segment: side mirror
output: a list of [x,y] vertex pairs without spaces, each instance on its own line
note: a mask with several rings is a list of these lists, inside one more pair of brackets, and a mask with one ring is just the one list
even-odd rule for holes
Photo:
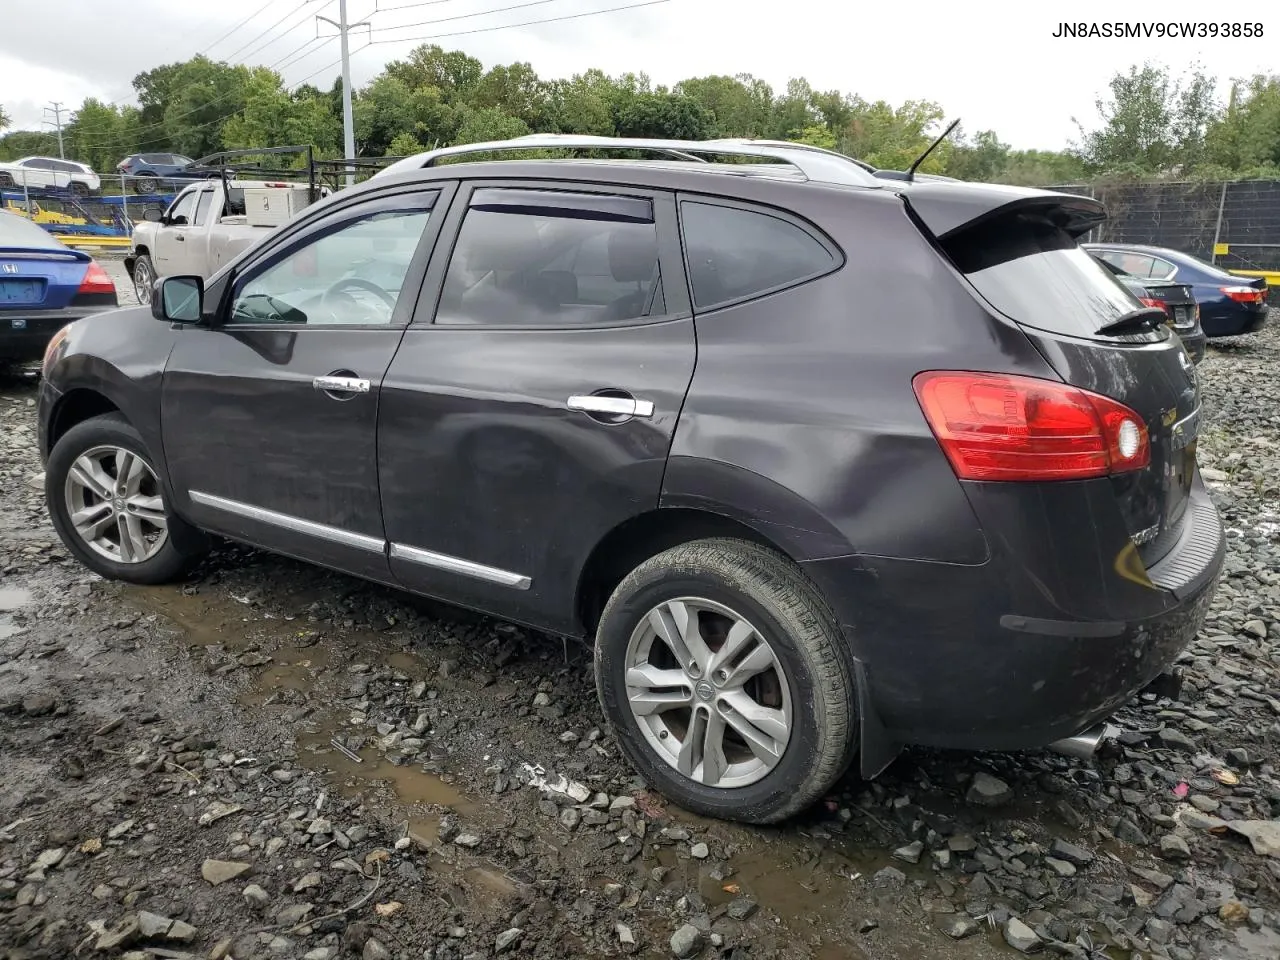
[[163,211],[155,207],[149,206],[143,210],[143,218],[145,221],[157,223],[163,222]]
[[157,279],[153,285],[151,301],[152,312],[156,319],[172,323],[196,324],[201,321],[203,301],[203,279],[195,276],[178,276]]

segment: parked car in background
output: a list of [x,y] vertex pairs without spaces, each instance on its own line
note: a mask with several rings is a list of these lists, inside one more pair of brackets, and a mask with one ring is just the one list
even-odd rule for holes
[[1155,246],[1109,243],[1086,243],[1086,249],[1125,272],[1140,279],[1172,280],[1190,285],[1200,309],[1201,326],[1208,338],[1242,335],[1255,332],[1265,324],[1268,314],[1267,298],[1268,288],[1265,278],[1237,276],[1183,252]]
[[40,359],[53,335],[70,321],[117,307],[118,303],[115,286],[102,267],[87,254],[67,248],[54,236],[29,220],[0,209],[0,363],[24,363]]
[[149,303],[154,281],[161,276],[179,274],[210,278],[217,270],[305,206],[306,185],[256,181],[235,181],[225,185],[220,179],[191,184],[177,196],[156,221],[136,222],[131,237],[131,249],[124,261],[140,303]]
[[220,168],[197,164],[187,156],[170,153],[144,153],[131,155],[117,164],[117,170],[133,179],[133,184],[138,193],[147,194],[155,193],[162,189],[182,188],[194,180],[220,178]]
[[1099,264],[1114,276],[1143,305],[1164,310],[1170,326],[1179,336],[1195,364],[1203,360],[1206,350],[1206,338],[1199,320],[1199,308],[1189,285],[1166,280],[1142,279],[1125,274],[1120,268],[1102,258],[1096,258]]
[[34,188],[68,188],[83,197],[100,190],[101,184],[100,178],[88,165],[58,158],[40,157],[27,157],[8,163],[0,163],[0,185],[10,185],[20,188],[25,185]]
[[842,159],[788,147],[616,139],[610,152],[670,149],[766,159],[766,164],[683,161],[477,161],[467,155],[529,150],[519,139],[420,153],[309,207],[210,277],[172,275],[156,283],[150,306],[74,324],[44,365],[38,420],[48,511],[67,550],[100,576],[147,584],[179,578],[213,533],[591,643],[599,699],[620,746],[647,782],[689,812],[760,822],[780,821],[822,798],[854,759],[874,777],[909,743],[964,749],[1095,749],[1107,717],[1173,663],[1203,624],[1223,561],[1226,536],[1195,462],[1202,397],[1192,364],[1160,311],[1138,305],[1076,242],[1106,216],[1097,200],[1043,190],[932,180],[888,182]]

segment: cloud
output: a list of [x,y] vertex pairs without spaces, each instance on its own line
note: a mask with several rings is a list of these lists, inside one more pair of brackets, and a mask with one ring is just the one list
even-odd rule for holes
[[[436,36],[440,46],[465,50],[486,64],[528,60],[543,77],[562,77],[596,66],[609,73],[642,72],[664,85],[697,75],[752,73],[781,91],[790,77],[803,76],[819,91],[834,88],[874,100],[934,99],[971,132],[989,127],[1017,147],[1061,148],[1074,134],[1073,115],[1088,122],[1111,74],[1148,59],[1182,69],[1197,61],[1221,79],[1274,69],[1267,39],[1183,40],[1065,40],[1052,37],[1062,16],[1085,22],[1147,19],[1194,23],[1213,15],[1197,0],[1167,0],[1157,8],[1139,10],[1107,0],[1077,0],[1067,8],[992,0],[971,0],[969,4],[857,5],[828,0],[676,0],[647,8],[507,30],[440,35],[618,6],[629,0],[554,0],[524,9],[491,12],[522,0],[445,0],[427,5],[409,0],[373,0],[348,0],[353,21],[372,16],[376,39]],[[219,43],[213,42],[264,5],[258,0],[220,0],[215,4],[181,4],[166,0],[133,0],[123,9],[93,0],[40,0],[49,21],[76,26],[33,42],[29,30],[0,31],[0,91],[22,91],[4,102],[17,127],[38,125],[43,99],[61,99],[76,105],[86,96],[129,100],[133,75],[163,63],[186,59],[208,46],[215,57],[248,52],[272,39],[266,28],[287,15],[275,32],[282,35],[251,60],[257,64],[277,63],[309,41],[315,49],[282,70],[291,84],[316,71],[310,82],[327,89],[337,75],[338,44],[315,41],[314,13],[337,17],[334,0],[277,0]],[[364,84],[389,60],[405,56],[416,42],[376,43],[353,58],[353,80]],[[484,13],[397,32],[387,26]],[[1263,20],[1248,7],[1221,20]],[[352,49],[360,49],[369,37],[352,34]]]

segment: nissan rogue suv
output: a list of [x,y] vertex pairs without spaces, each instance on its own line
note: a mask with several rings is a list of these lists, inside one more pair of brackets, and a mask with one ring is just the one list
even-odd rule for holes
[[1048,191],[935,180],[883,180],[839,156],[769,144],[555,138],[551,146],[591,150],[596,159],[500,159],[536,146],[530,139],[448,148],[412,157],[307,209],[211,277],[161,277],[150,305],[77,321],[60,332],[46,354],[38,415],[48,507],[61,538],[78,559],[101,576],[148,585],[181,577],[215,534],[591,644],[600,701],[622,747],[646,781],[692,812],[756,822],[778,821],[812,804],[852,764],[873,777],[907,744],[1001,750],[1044,747],[1091,731],[1174,661],[1202,624],[1223,559],[1223,529],[1195,464],[1201,397],[1193,365],[1159,309],[1143,305],[1076,243],[1105,213],[1095,200]]

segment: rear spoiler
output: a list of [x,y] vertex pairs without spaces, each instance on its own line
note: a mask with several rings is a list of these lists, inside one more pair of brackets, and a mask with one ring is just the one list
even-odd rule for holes
[[970,230],[1007,216],[1024,213],[1048,219],[1072,237],[1082,236],[1106,219],[1105,208],[1101,202],[1088,197],[1037,189],[958,181],[918,180],[914,182],[886,183],[887,187],[901,195],[915,215],[940,242],[963,230]]

